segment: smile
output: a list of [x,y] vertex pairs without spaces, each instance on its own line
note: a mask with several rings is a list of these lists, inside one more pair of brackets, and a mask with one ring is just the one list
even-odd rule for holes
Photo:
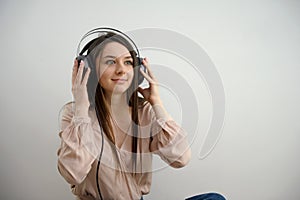
[[119,83],[123,83],[127,81],[127,79],[123,79],[122,78],[118,79],[110,79],[114,82]]

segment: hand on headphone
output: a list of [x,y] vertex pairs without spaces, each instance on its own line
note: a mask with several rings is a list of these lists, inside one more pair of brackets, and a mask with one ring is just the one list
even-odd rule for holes
[[75,59],[73,68],[72,77],[72,92],[75,102],[75,115],[81,116],[85,116],[88,115],[88,111],[90,104],[88,97],[87,88],[87,83],[90,72],[90,68],[88,68],[84,76],[83,75],[84,63],[85,62],[81,61],[79,67],[76,59]]
[[139,86],[138,90],[143,96],[146,100],[150,102],[151,106],[152,105],[160,104],[161,102],[158,89],[158,83],[149,66],[149,63],[147,58],[144,58],[142,64],[145,66],[148,73],[144,72],[141,68],[140,71],[141,73],[146,79],[149,83],[149,87],[144,89],[140,87]]

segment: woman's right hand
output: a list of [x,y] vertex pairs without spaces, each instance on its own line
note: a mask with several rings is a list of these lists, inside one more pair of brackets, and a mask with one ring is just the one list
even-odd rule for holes
[[87,83],[90,72],[90,68],[88,68],[83,78],[82,76],[84,67],[84,63],[82,60],[78,68],[78,63],[76,59],[75,59],[73,67],[72,78],[72,92],[75,102],[75,115],[78,116],[86,116],[88,115],[88,111],[90,104],[88,97],[87,88]]

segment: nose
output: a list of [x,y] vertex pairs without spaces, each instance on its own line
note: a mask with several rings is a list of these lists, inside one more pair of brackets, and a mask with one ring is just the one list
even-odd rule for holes
[[116,68],[115,73],[118,75],[124,75],[126,72],[126,67],[123,63],[118,61],[116,65]]

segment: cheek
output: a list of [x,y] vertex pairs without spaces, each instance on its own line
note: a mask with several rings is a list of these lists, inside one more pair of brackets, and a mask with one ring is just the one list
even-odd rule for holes
[[128,72],[128,77],[131,79],[133,79],[134,73],[134,71],[132,67]]
[[97,68],[97,72],[98,80],[102,79],[106,79],[104,78],[107,77],[110,72],[109,72],[108,68],[104,66],[101,66]]
[[111,72],[110,71],[106,69],[105,71],[101,71],[99,72],[99,76],[98,80],[100,80],[101,86],[102,84],[107,82],[107,79],[110,79],[111,75]]
[[129,86],[133,81],[134,73],[133,69],[129,69],[131,70],[127,71],[127,75]]

